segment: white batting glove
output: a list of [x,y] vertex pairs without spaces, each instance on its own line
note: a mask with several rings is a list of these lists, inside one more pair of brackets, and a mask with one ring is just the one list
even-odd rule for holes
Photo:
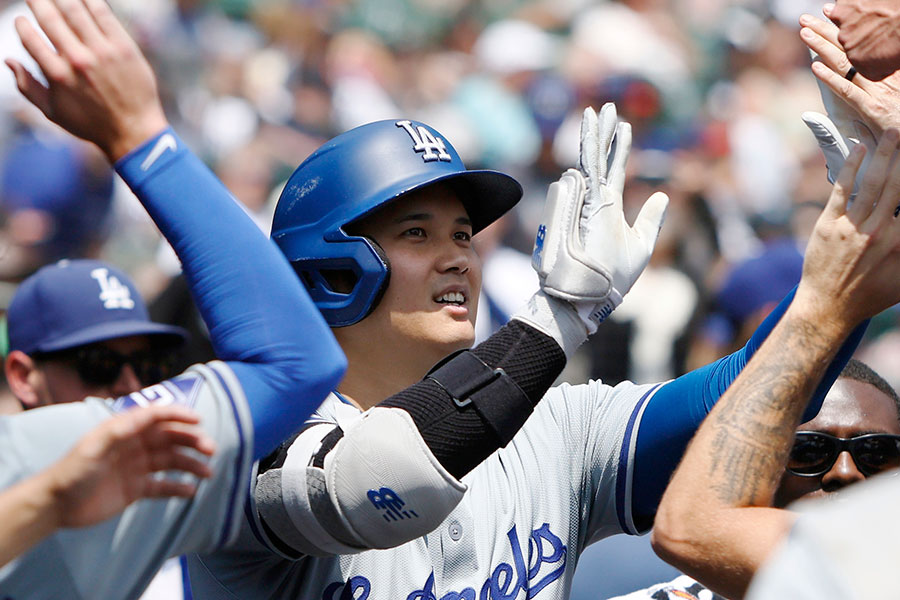
[[628,123],[618,123],[615,106],[607,102],[599,116],[590,108],[585,109],[582,124],[579,169],[569,169],[550,187],[531,262],[540,277],[541,289],[515,318],[525,321],[555,338],[568,357],[621,302],[648,263],[665,215],[669,197],[660,192],[654,193],[641,209],[633,227],[626,222],[623,210],[623,192],[627,159],[631,145],[631,129]]
[[[828,181],[832,184],[836,182],[838,174],[851,150],[861,142],[866,146],[867,152],[864,162],[858,173],[851,199],[855,197],[859,184],[877,145],[877,139],[869,128],[849,105],[838,97],[821,80],[815,78],[828,116],[812,111],[805,112],[800,116],[814,136],[826,159]],[[813,60],[818,60],[818,56],[811,52]]]

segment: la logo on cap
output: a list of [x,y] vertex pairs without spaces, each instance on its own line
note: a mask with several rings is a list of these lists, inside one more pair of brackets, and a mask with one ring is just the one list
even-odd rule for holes
[[135,305],[134,301],[131,297],[131,293],[129,288],[121,283],[117,277],[109,275],[108,269],[104,268],[98,268],[91,271],[91,276],[99,283],[100,289],[99,299],[103,302],[104,308],[111,310],[114,309],[133,309]]

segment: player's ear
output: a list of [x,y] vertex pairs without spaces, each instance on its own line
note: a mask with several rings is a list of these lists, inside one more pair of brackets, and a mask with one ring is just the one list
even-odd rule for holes
[[40,406],[40,401],[38,393],[34,385],[34,381],[37,368],[33,359],[22,351],[12,350],[7,356],[4,362],[5,375],[10,390],[26,410]]

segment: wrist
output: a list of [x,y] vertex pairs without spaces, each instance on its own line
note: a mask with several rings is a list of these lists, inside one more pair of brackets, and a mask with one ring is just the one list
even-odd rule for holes
[[587,328],[589,335],[593,335],[599,326],[623,301],[623,297],[615,288],[611,288],[607,298],[603,303],[585,302],[579,302],[573,303],[580,318]]
[[27,498],[26,519],[35,521],[36,534],[47,534],[63,526],[65,521],[63,495],[62,491],[64,487],[60,480],[57,464],[22,482],[21,489],[24,498]]
[[169,124],[164,115],[160,112],[126,123],[122,129],[121,134],[100,147],[111,164],[115,164],[120,159],[169,127]]
[[820,294],[810,293],[801,282],[794,299],[785,314],[814,327],[824,337],[842,340],[862,321],[863,317],[856,318],[849,311],[836,308],[834,302],[824,301]]
[[584,323],[573,305],[564,300],[550,296],[541,290],[535,293],[525,306],[520,309],[512,318],[523,322],[554,339],[563,351],[568,361],[577,349],[588,338],[588,331]]

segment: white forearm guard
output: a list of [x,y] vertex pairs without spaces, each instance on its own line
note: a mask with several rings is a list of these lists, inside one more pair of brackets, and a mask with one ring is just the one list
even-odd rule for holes
[[319,449],[322,441],[333,428],[326,425],[316,426],[300,435],[290,448],[282,466],[260,474],[255,495],[259,514],[270,530],[300,555],[329,555],[355,553],[363,550],[395,547],[433,531],[461,501],[466,488],[443,468],[425,444],[408,413],[397,408],[373,408],[353,424],[323,457]]

